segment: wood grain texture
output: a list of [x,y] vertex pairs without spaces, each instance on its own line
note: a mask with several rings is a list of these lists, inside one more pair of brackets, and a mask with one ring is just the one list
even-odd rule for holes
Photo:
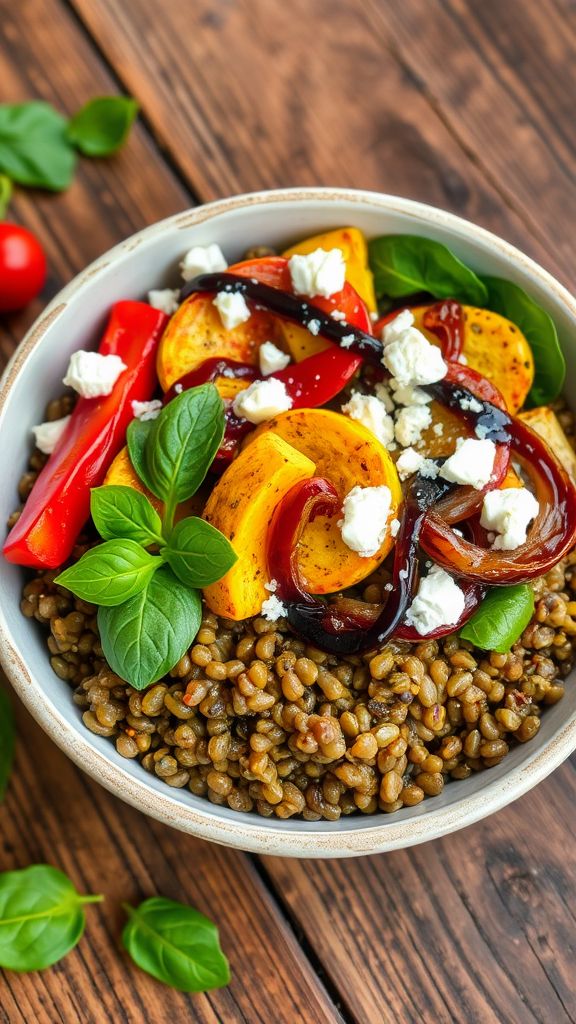
[[[81,161],[74,186],[63,196],[18,193],[12,212],[37,232],[47,250],[51,271],[45,298],[107,247],[138,228],[191,203],[232,192],[285,185],[334,184],[380,189],[424,200],[468,216],[514,241],[569,283],[575,218],[574,127],[576,8],[573,0],[402,0],[292,0],[163,0],[26,0],[0,0],[0,77],[3,101],[42,96],[70,112],[94,94],[125,88],[137,95],[145,115],[124,151],[111,161]],[[80,889],[107,892],[106,904],[88,908],[88,929],[80,947],[53,970],[29,976],[0,973],[0,1024],[197,1021],[203,1024],[330,1024],[344,1020],[360,1024],[565,1024],[576,1021],[574,983],[575,774],[571,763],[511,808],[454,836],[416,849],[350,862],[258,861],[183,837],[127,808],[78,772],[22,712],[18,765],[6,806],[0,810],[0,870],[46,859],[67,871]],[[156,892],[193,903],[218,922],[235,977],[229,990],[193,998],[170,992],[136,970],[120,950],[121,900],[137,901]],[[39,301],[23,314],[0,320],[0,360],[4,361],[41,307]]]

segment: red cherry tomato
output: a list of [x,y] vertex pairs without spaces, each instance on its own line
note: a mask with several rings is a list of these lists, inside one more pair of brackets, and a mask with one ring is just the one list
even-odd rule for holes
[[21,309],[31,301],[43,288],[46,278],[46,259],[41,245],[29,230],[13,223],[0,222],[0,312],[7,312]]

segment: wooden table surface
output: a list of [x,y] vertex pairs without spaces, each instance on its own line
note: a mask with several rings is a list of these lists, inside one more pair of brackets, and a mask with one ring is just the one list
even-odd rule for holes
[[[70,113],[95,94],[123,91],[138,97],[143,114],[124,151],[112,161],[81,161],[74,185],[62,196],[18,192],[11,211],[43,240],[51,266],[45,301],[89,261],[135,230],[191,205],[235,192],[287,185],[342,185],[381,190],[428,201],[470,218],[519,245],[570,286],[576,222],[575,134],[576,66],[576,2],[567,0],[161,0],[0,0],[0,101],[46,98]],[[107,893],[106,904],[90,908],[87,932],[79,947],[55,968],[37,975],[0,974],[0,1022],[185,1022],[240,1024],[413,1024],[560,1024],[576,1020],[574,985],[576,836],[574,764],[568,763],[517,804],[458,834],[411,850],[354,861],[302,862],[252,857],[191,839],[145,818],[90,781],[20,712],[18,760],[7,803],[0,810],[0,871],[46,860],[67,871],[81,890]],[[156,893],[190,902],[217,921],[234,976],[230,988],[192,998],[166,989],[135,969],[119,948],[120,900],[135,901]],[[5,360],[43,305],[37,301],[26,313],[0,321],[0,356]]]

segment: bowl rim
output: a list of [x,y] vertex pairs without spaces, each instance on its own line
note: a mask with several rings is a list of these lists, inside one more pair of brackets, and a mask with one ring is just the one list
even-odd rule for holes
[[[193,836],[253,853],[314,858],[359,856],[395,850],[437,838],[467,826],[506,806],[543,780],[576,748],[576,711],[525,763],[511,768],[503,778],[497,778],[472,795],[464,795],[447,807],[434,808],[434,803],[421,816],[397,821],[390,818],[368,826],[364,817],[355,828],[353,819],[347,819],[347,829],[338,829],[338,823],[304,823],[298,831],[276,817],[270,822],[239,814],[232,820],[219,814],[219,807],[206,801],[205,808],[182,804],[167,786],[165,793],[152,789],[145,776],[136,778],[91,744],[91,732],[67,720],[56,705],[48,701],[39,680],[32,677],[13,639],[3,609],[0,605],[0,663],[15,690],[38,724],[75,763],[117,797],[152,817]],[[414,200],[373,191],[325,187],[279,189],[240,194],[180,212],[142,229],[104,253],[70,281],[50,302],[26,334],[10,360],[0,380],[0,416],[15,381],[33,350],[73,297],[92,277],[145,241],[171,228],[185,229],[237,209],[292,202],[329,203],[354,203],[373,206],[408,216],[418,223],[440,226],[495,248],[503,256],[528,272],[567,309],[576,322],[576,299],[549,272],[508,242],[465,218]]]

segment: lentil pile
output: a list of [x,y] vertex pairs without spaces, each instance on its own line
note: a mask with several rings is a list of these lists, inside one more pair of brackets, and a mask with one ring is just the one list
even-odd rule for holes
[[[454,636],[416,644],[392,642],[376,655],[336,659],[304,644],[290,633],[282,619],[274,623],[260,617],[238,624],[206,612],[195,643],[166,679],[139,693],[112,672],[101,654],[95,608],[52,583],[59,570],[38,573],[25,584],[21,606],[24,616],[36,619],[46,631],[51,666],[59,677],[69,683],[87,729],[114,742],[121,756],[139,760],[143,767],[175,788],[186,788],[218,805],[271,817],[334,821],[351,813],[393,812],[442,793],[444,785],[500,763],[515,744],[530,741],[538,732],[543,710],[563,697],[563,681],[573,664],[576,632],[576,552],[535,583],[535,616],[509,654],[485,653]],[[381,602],[388,577],[381,569],[366,584],[361,596],[368,602]],[[20,498],[24,502],[46,457],[36,451],[20,484]],[[46,418],[56,419],[70,411],[67,397],[49,404]],[[73,555],[76,560],[95,539],[86,533]],[[571,415],[560,411],[563,427],[571,432]]]

